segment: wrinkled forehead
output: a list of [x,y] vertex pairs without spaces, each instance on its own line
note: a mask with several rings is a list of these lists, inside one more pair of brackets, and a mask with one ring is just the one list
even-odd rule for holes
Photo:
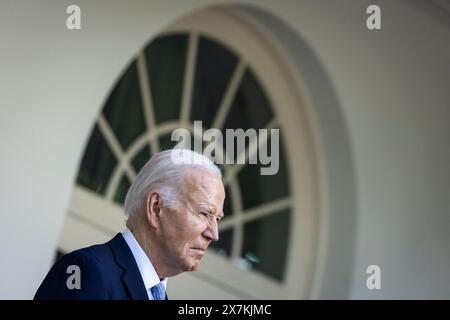
[[224,194],[224,187],[220,176],[204,169],[194,168],[188,168],[184,171],[183,178],[183,193],[186,199],[187,200],[194,201],[199,204],[202,203],[213,205],[219,205],[222,200],[223,202]]

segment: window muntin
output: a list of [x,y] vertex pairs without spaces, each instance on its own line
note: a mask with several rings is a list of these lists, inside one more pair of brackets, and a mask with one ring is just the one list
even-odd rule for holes
[[[224,183],[228,194],[224,210],[225,217],[219,224],[221,240],[211,246],[214,250],[233,263],[247,270],[255,270],[275,280],[283,281],[288,247],[290,212],[289,207],[281,212],[271,209],[272,204],[289,200],[289,177],[283,151],[280,145],[280,170],[276,176],[260,176],[259,165],[224,166]],[[144,106],[142,101],[136,60],[132,62],[113,90],[102,112],[103,116],[123,150],[122,157],[143,136],[148,135],[171,122],[183,126],[180,119],[180,110],[189,34],[177,34],[157,38],[144,50],[146,61],[151,99],[155,122],[153,127],[146,128]],[[273,108],[250,65],[243,68],[238,56],[217,41],[199,36],[197,55],[193,89],[189,120],[203,120],[203,129],[214,123],[223,105],[224,96],[230,89],[230,82],[238,80],[236,89],[220,129],[259,129],[268,127],[274,120]],[[111,192],[111,201],[122,204],[133,176],[152,154],[150,145],[156,141],[160,151],[171,148],[177,143],[170,140],[170,131],[155,135],[129,158],[131,170],[126,170],[123,159],[117,159],[117,154],[112,153],[107,139],[101,139],[102,133],[96,126],[84,155],[77,182],[104,197],[113,169],[119,170],[120,178]],[[240,78],[235,76],[242,67]],[[270,232],[271,225],[275,229]]]

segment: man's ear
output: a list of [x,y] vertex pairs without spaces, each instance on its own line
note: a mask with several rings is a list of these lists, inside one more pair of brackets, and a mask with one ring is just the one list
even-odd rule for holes
[[147,198],[146,213],[147,219],[148,221],[152,227],[157,228],[159,225],[160,220],[159,220],[161,212],[161,200],[159,194],[156,192],[150,192]]

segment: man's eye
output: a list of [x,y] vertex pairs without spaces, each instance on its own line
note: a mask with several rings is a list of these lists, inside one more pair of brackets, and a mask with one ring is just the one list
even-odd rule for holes
[[209,219],[215,219],[218,223],[222,218],[223,217],[213,215],[212,213],[206,212],[204,211],[199,213]]

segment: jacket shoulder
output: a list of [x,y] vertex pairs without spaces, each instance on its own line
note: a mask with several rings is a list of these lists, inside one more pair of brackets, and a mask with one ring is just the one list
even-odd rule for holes
[[34,299],[108,299],[108,293],[105,280],[107,262],[112,259],[112,254],[108,245],[102,244],[89,247],[77,250],[63,256],[54,264],[37,291]]

